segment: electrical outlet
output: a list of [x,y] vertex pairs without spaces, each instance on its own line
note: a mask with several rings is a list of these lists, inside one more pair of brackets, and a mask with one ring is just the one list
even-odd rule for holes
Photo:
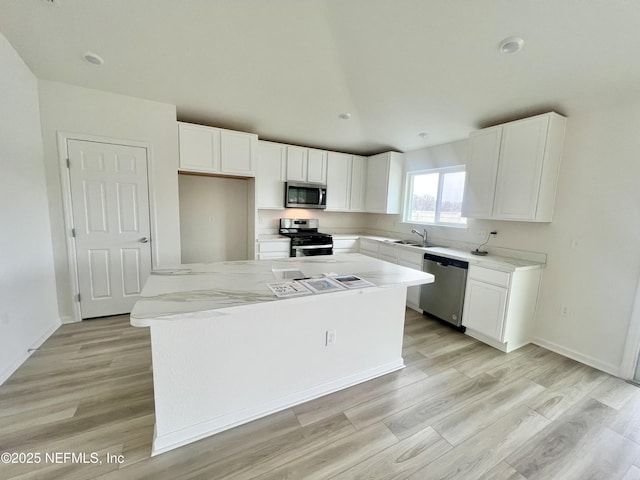
[[562,305],[560,311],[560,315],[564,317],[569,317],[569,307],[566,305]]
[[579,245],[579,243],[577,239],[572,239],[570,243],[570,247],[573,249],[577,248]]
[[215,223],[215,217],[213,216],[209,216],[208,218],[208,222],[211,223]]
[[335,345],[336,341],[336,330],[327,330],[326,333],[326,346],[330,346]]
[[481,230],[476,232],[476,237],[481,240],[484,240],[487,236],[487,231]]

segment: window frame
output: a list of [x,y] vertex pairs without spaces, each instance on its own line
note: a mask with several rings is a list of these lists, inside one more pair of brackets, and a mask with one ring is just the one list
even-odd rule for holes
[[[459,228],[468,228],[468,223],[453,223],[440,221],[442,198],[442,193],[445,175],[451,173],[457,173],[464,172],[466,181],[466,164],[412,171],[406,172],[404,201],[403,210],[403,223],[422,225],[435,225]],[[439,173],[435,212],[435,222],[423,222],[411,220],[410,213],[414,186],[413,177],[420,175]]]

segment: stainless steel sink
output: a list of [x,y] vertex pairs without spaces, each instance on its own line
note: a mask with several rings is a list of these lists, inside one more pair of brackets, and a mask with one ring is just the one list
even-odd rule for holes
[[428,244],[423,246],[421,242],[417,242],[412,240],[397,240],[392,242],[393,243],[397,244],[415,246],[423,248],[430,248],[437,247],[440,245]]
[[421,243],[416,242],[412,240],[395,240],[397,241],[393,241],[393,243],[405,245],[422,246]]

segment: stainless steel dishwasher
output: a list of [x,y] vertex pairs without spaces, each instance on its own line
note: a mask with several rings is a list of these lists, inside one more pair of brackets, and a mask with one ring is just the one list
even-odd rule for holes
[[433,283],[423,285],[421,289],[420,307],[423,311],[444,321],[464,331],[461,325],[468,266],[468,262],[462,261],[425,253],[423,264],[423,271],[433,274],[436,278]]

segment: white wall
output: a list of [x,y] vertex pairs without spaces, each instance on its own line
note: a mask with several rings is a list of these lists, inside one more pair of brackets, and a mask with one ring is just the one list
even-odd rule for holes
[[180,263],[180,243],[177,171],[178,165],[178,148],[176,114],[176,106],[39,79],[40,105],[49,203],[50,208],[58,300],[61,318],[66,322],[71,319],[73,309],[71,284],[66,249],[67,233],[64,228],[64,223],[57,140],[57,132],[87,134],[117,139],[144,142],[150,145],[150,186],[152,226],[152,252],[154,265]]
[[59,326],[53,259],[43,157],[38,100],[37,80],[5,38],[0,34],[0,149],[1,174],[0,179],[0,384],[28,357],[28,349],[38,346]]
[[248,221],[248,192],[249,180],[187,175],[179,175],[180,227],[181,235],[182,263],[247,260]]
[[[468,230],[440,227],[429,227],[432,234],[440,239],[474,242],[478,231],[498,230],[498,236],[490,241],[489,246],[548,253],[548,262],[543,274],[535,332],[537,343],[612,373],[619,373],[640,271],[640,249],[637,242],[640,237],[640,162],[638,156],[640,149],[640,103],[569,117],[553,222],[545,224],[518,222],[469,220]],[[465,141],[406,153],[407,164],[416,169],[464,163]],[[372,229],[401,232],[408,237],[411,225],[403,224],[397,215],[371,215],[368,226]],[[561,305],[569,307],[569,317],[560,316]],[[577,241],[577,247],[571,248],[572,240]]]

